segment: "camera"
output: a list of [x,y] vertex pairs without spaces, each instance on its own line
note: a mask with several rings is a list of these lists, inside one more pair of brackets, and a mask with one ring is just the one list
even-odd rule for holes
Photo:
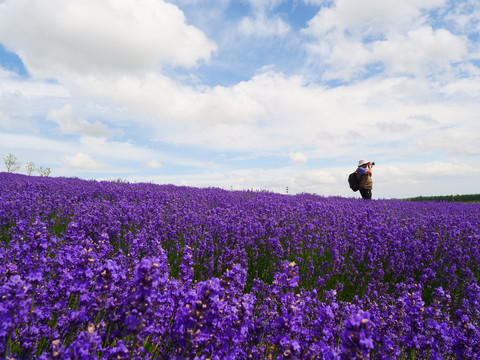
[[371,162],[372,166],[375,165],[375,162]]

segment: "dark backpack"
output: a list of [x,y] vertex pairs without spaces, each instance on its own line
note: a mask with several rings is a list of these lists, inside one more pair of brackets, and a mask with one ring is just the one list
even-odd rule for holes
[[355,192],[359,190],[359,187],[360,181],[358,177],[356,172],[352,172],[348,177],[348,182],[351,189]]

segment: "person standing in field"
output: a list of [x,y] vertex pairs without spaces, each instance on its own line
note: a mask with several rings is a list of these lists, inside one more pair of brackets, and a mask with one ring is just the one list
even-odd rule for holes
[[359,190],[363,199],[372,199],[372,191],[373,183],[372,179],[373,173],[373,167],[374,163],[361,159],[358,163],[358,167],[356,171],[357,173],[357,177],[359,180]]

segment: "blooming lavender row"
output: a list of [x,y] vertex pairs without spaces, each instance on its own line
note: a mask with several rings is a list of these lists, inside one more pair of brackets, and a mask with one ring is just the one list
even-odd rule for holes
[[327,198],[309,194],[283,195],[266,192],[230,191],[162,185],[88,181],[68,178],[46,178],[0,173],[0,358],[24,359],[366,359],[480,359],[480,204],[466,204],[380,200],[365,202],[359,199]]

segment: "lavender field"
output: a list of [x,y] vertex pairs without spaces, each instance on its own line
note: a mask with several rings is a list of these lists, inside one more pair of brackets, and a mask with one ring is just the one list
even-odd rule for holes
[[349,199],[317,196],[312,194],[288,195],[254,191],[231,191],[162,185],[88,181],[68,178],[46,178],[0,173],[0,357],[14,359],[391,359],[480,359],[480,204]]

